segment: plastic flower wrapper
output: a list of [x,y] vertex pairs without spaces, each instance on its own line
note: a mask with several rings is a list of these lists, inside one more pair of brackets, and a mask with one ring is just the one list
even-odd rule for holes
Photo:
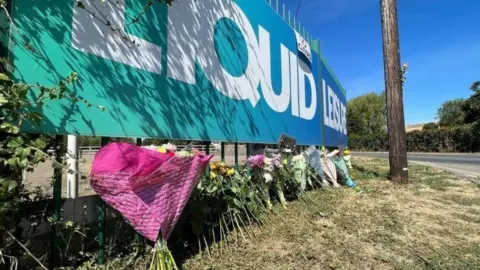
[[195,153],[188,151],[181,150],[183,151],[176,152],[176,155],[180,157],[191,157],[195,156]]
[[284,182],[276,180],[278,181],[274,181],[273,186],[274,184],[274,189],[276,193],[279,198],[281,204],[284,209],[287,209],[287,203],[284,195],[283,188],[283,183]]
[[[283,191],[283,183],[279,176],[279,171],[281,168],[281,155],[272,155],[272,158],[264,157],[264,169],[266,172],[264,175],[265,183],[273,183],[275,192],[279,198],[280,202],[285,209],[287,204]],[[266,188],[266,194],[268,194],[268,190],[270,186],[270,184],[264,188]]]
[[305,158],[303,154],[299,154],[301,155],[297,155],[292,158],[292,164],[294,172],[294,176],[296,183],[300,183],[301,191],[303,192],[306,188],[307,179],[307,175],[306,170],[307,166]]
[[309,170],[310,176],[316,178],[320,177],[320,185],[324,188],[329,188],[330,186],[329,182],[326,179],[325,172],[324,174],[324,169],[322,166],[322,154],[320,150],[316,149],[316,147],[312,145],[307,148],[307,149],[304,153],[307,162],[309,166],[312,170]]
[[[273,174],[272,176],[274,169],[273,165],[273,161],[271,158],[265,157],[263,155],[263,169],[262,180],[264,181],[258,181],[261,183],[258,183],[261,189],[268,209],[272,209],[272,205],[269,193],[269,189],[271,184],[273,180]],[[259,173],[258,171],[257,169],[257,173]]]
[[158,147],[154,145],[151,145],[147,146],[143,146],[141,147],[149,150],[156,151],[157,151]]
[[329,158],[334,164],[341,178],[347,186],[351,188],[355,188],[356,187],[356,183],[352,180],[348,172],[348,169],[345,161],[342,157],[338,156],[334,156]]
[[342,187],[338,184],[337,179],[337,170],[335,164],[330,158],[334,156],[338,153],[338,150],[335,150],[330,153],[324,152],[322,155],[322,166],[324,170],[324,173],[326,177],[332,184],[335,188],[337,188]]

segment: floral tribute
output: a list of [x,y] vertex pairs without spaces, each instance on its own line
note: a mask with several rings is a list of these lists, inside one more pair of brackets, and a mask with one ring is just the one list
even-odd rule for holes
[[157,242],[155,252],[156,256],[165,264],[173,266],[171,257],[164,243],[170,235],[192,192],[205,171],[211,156],[201,154],[190,156],[175,155],[175,147],[171,145],[165,145],[159,148],[149,147],[143,148],[127,143],[112,143],[102,148],[97,154],[93,162],[90,183],[92,187],[103,200],[121,213],[127,222],[139,233],[153,242]]
[[[233,240],[230,232],[235,231],[236,238],[246,238],[253,233],[248,232],[248,225],[257,224],[269,224],[268,212],[273,208],[270,190],[273,190],[283,208],[287,208],[287,200],[298,199],[307,202],[309,197],[301,195],[307,190],[317,187],[327,188],[327,179],[337,186],[336,180],[335,161],[331,159],[336,152],[327,154],[326,150],[321,152],[312,146],[309,151],[297,155],[284,157],[280,154],[249,156],[245,166],[232,166],[223,162],[209,162],[212,156],[204,154],[197,150],[178,150],[174,144],[153,145],[141,147],[126,143],[111,143],[100,150],[94,159],[91,176],[91,186],[109,205],[118,210],[131,225],[144,237],[156,243],[153,249],[153,257],[151,269],[177,269],[174,259],[168,249],[166,241],[169,237],[182,212],[186,209],[183,218],[187,221],[178,226],[178,235],[194,234],[197,238],[198,252],[209,251],[209,242],[218,242],[221,249]],[[318,160],[312,160],[312,152]]]

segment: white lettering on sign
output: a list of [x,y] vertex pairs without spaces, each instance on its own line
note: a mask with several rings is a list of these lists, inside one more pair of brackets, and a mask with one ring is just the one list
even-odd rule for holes
[[[254,107],[261,97],[257,90],[262,72],[259,62],[259,44],[254,30],[245,14],[233,1],[205,0],[200,1],[192,0],[183,0],[177,2],[168,9],[168,28],[167,71],[169,77],[181,81],[192,84],[196,84],[195,71],[195,60],[199,63],[206,76],[215,88],[226,96],[238,100],[249,100]],[[248,65],[243,75],[237,77],[233,76],[224,69],[216,53],[214,41],[214,29],[217,21],[223,18],[227,18],[232,20],[236,23],[243,35],[247,44],[248,58]]]
[[341,101],[332,89],[328,86],[326,84],[325,80],[323,80],[323,96],[324,118],[324,124],[346,135],[347,135],[346,106]]
[[[282,44],[280,45],[281,57],[281,92],[278,96],[274,91],[272,84],[271,62],[270,49],[270,34],[260,26],[259,37],[260,35],[260,62],[262,66],[263,74],[260,82],[263,95],[267,103],[274,111],[281,112],[286,111],[290,103],[290,94],[291,90],[290,81],[290,69],[289,50]],[[283,74],[288,74],[287,76],[283,76]]]
[[[74,1],[72,29],[72,47],[78,50],[140,69],[159,74],[162,72],[161,62],[162,48],[157,45],[132,35],[124,33],[124,20],[125,0],[107,1],[101,4],[97,1],[83,1],[85,9],[78,8],[76,0]],[[112,28],[117,29],[117,31],[112,31]],[[122,40],[126,37],[129,41]],[[135,44],[131,41],[135,40]]]
[[[317,102],[317,91],[314,78],[312,73],[310,69],[303,61],[299,61],[299,90],[300,112],[300,117],[305,119],[310,120],[314,118],[316,112]],[[307,107],[306,102],[306,87],[305,83],[307,79],[310,86],[311,99],[310,97],[311,103],[309,107]]]
[[[297,55],[280,43],[280,50],[281,92],[274,91],[272,83],[271,48],[270,32],[258,25],[258,38],[250,21],[233,0],[181,0],[168,8],[168,38],[166,51],[167,59],[166,73],[168,77],[189,84],[196,84],[195,64],[198,63],[206,77],[215,88],[224,95],[235,100],[248,100],[254,108],[261,98],[258,88],[259,84],[266,102],[271,109],[277,112],[285,112],[291,103],[291,114],[310,121],[316,115],[317,97],[315,81],[310,68],[298,59]],[[74,8],[72,30],[72,45],[75,49],[117,62],[159,74],[162,73],[161,59],[162,51],[161,47],[135,36],[124,33],[125,7],[125,0],[101,3],[97,1],[84,1],[85,9]],[[246,42],[248,63],[244,73],[239,76],[233,76],[223,67],[215,49],[214,34],[216,23],[225,17],[236,23]],[[306,106],[306,83],[308,79],[311,91],[311,104]],[[123,39],[135,40],[136,45]]]

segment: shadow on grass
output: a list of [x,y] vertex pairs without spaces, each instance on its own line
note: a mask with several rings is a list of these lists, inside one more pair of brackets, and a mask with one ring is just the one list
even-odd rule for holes
[[388,180],[389,178],[389,173],[388,171],[380,170],[376,170],[372,168],[365,167],[361,165],[356,164],[352,164],[353,168],[353,169],[350,174],[351,174],[352,178],[356,180],[379,180],[377,179]]

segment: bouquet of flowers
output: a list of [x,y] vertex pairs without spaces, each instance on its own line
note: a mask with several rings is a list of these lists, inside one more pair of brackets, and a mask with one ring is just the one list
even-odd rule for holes
[[306,160],[303,154],[295,155],[292,159],[292,165],[294,172],[294,177],[297,183],[299,183],[302,192],[305,191],[306,187],[307,179],[307,172],[306,174],[307,165]]

